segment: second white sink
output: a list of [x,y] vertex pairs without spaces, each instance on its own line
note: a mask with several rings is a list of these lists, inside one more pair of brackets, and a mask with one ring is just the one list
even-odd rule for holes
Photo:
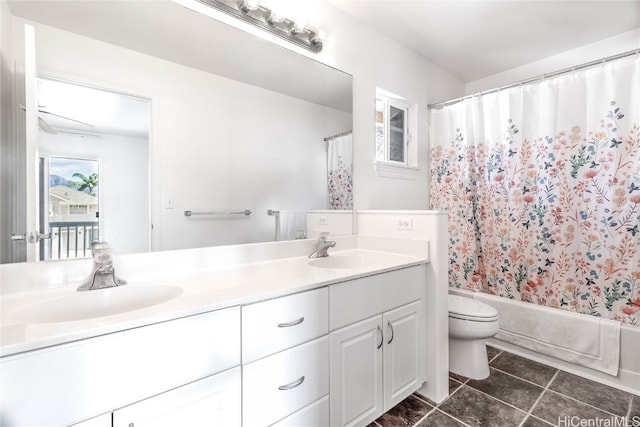
[[12,323],[34,324],[73,321],[113,315],[144,308],[163,303],[179,296],[183,291],[181,287],[160,285],[154,286],[137,286],[127,285],[119,287],[77,292],[68,296],[48,300],[22,308],[11,314],[10,319]]

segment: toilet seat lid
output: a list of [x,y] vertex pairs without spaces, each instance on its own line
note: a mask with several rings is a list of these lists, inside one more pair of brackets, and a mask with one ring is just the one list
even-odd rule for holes
[[476,319],[479,321],[488,321],[496,319],[498,317],[498,313],[496,309],[482,302],[469,298],[463,297],[456,295],[448,294],[448,311],[450,316],[452,317],[471,320]]

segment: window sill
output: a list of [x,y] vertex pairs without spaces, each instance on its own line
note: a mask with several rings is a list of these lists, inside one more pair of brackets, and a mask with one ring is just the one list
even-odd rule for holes
[[420,174],[420,169],[416,167],[400,165],[378,161],[374,163],[374,167],[378,176],[391,178],[411,180],[417,180]]

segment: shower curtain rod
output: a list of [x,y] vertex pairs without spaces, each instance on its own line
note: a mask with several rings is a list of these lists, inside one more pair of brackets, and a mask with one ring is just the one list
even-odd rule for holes
[[497,92],[514,87],[536,82],[552,77],[602,64],[634,55],[640,54],[640,49],[635,49],[629,51],[597,60],[585,63],[553,72],[539,75],[535,77],[519,81],[511,84],[465,96],[446,101],[430,104],[426,107],[429,109],[440,109],[444,107],[456,104],[465,100]]
[[329,137],[327,137],[323,139],[325,142],[335,138],[347,135],[352,133],[352,130],[348,130]]

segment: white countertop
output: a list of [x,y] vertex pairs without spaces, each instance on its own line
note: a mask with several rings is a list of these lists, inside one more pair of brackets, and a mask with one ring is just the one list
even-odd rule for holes
[[371,275],[428,262],[428,243],[422,241],[423,251],[413,251],[387,252],[368,249],[359,244],[357,248],[340,251],[331,249],[331,257],[354,256],[364,257],[367,261],[355,268],[325,268],[310,266],[308,256],[298,256],[227,266],[216,266],[209,269],[194,271],[178,271],[155,278],[138,277],[132,280],[125,276],[128,281],[127,287],[137,287],[161,285],[181,287],[182,293],[171,300],[149,307],[107,316],[79,320],[48,323],[26,323],[14,314],[25,307],[53,299],[77,295],[78,282],[58,287],[3,294],[0,300],[0,356],[2,357],[115,332],[234,306],[242,305]]

